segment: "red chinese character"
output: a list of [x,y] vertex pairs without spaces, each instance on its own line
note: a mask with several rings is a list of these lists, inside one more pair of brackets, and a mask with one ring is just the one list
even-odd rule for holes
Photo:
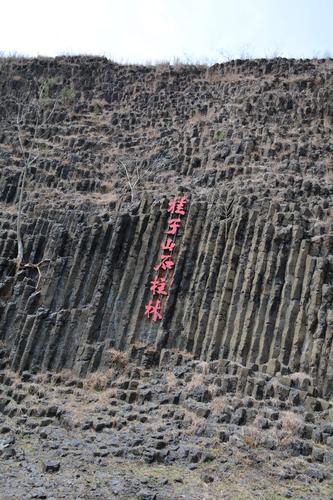
[[160,313],[161,304],[160,300],[156,300],[155,306],[152,300],[150,300],[148,304],[148,305],[145,306],[145,311],[144,315],[148,317],[148,320],[152,314],[152,320],[155,322],[162,319],[162,315]]
[[172,240],[171,238],[167,238],[166,242],[161,244],[161,246],[163,250],[167,250],[171,252],[173,252],[172,251],[176,245],[175,244]]
[[150,282],[152,286],[150,288],[154,296],[155,294],[155,292],[160,295],[168,296],[166,295],[168,295],[165,289],[166,285],[166,281],[165,278],[154,277],[156,278],[154,280]]
[[170,229],[164,233],[168,234],[175,235],[177,231],[177,230],[180,226],[180,219],[178,218],[176,219],[170,219],[168,222]]
[[171,260],[171,256],[169,255],[161,255],[160,257],[161,261],[158,265],[154,267],[154,270],[157,271],[162,267],[163,270],[170,269],[173,267],[174,267],[174,262]]
[[169,205],[168,212],[173,213],[179,214],[181,215],[185,215],[184,206],[184,205],[186,202],[186,198],[184,195],[180,200],[176,199],[172,200],[169,201]]
[[174,213],[177,207],[178,200],[176,199],[172,200],[170,200],[169,203],[168,212],[173,213]]

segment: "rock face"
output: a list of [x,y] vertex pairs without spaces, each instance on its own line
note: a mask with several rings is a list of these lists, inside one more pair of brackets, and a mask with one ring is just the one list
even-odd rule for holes
[[[184,350],[203,360],[228,359],[247,370],[257,365],[264,374],[304,372],[312,378],[317,395],[325,398],[333,395],[333,242],[332,99],[333,95],[332,60],[270,60],[236,61],[211,67],[171,66],[146,67],[117,65],[103,58],[68,58],[33,60],[1,60],[0,86],[2,99],[16,87],[23,89],[32,78],[47,81],[50,102],[59,90],[61,98],[40,142],[38,159],[28,173],[23,209],[24,260],[28,264],[50,259],[43,268],[40,288],[36,290],[37,270],[30,268],[15,274],[17,202],[21,162],[14,133],[1,120],[0,137],[0,339],[9,349],[9,366],[20,371],[75,369],[81,376],[112,364],[112,350],[125,350],[141,365],[159,364],[162,348]],[[177,241],[174,283],[166,302],[162,321],[155,324],[144,317],[144,307],[150,298],[149,285],[167,222],[167,200],[185,192],[189,203]],[[124,156],[137,163],[140,169],[163,157],[165,166],[145,177],[132,200],[116,160]]]

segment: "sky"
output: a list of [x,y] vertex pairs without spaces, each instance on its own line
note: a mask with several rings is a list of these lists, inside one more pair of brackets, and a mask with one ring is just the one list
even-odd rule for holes
[[189,62],[215,63],[237,58],[282,56],[300,58],[333,57],[333,0],[53,0],[2,0],[0,12],[0,52],[5,55],[47,56],[88,54],[105,56],[119,62],[128,63]]

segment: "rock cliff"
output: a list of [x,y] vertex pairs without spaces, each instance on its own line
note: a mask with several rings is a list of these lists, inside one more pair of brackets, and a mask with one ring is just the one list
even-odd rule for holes
[[[312,378],[317,395],[327,398],[333,394],[333,230],[332,99],[333,95],[332,60],[268,60],[236,61],[211,67],[162,65],[149,67],[117,65],[103,58],[63,57],[52,59],[4,59],[0,61],[0,100],[5,107],[9,94],[26,95],[31,82],[47,82],[47,107],[57,102],[38,145],[38,157],[28,173],[23,202],[22,227],[25,263],[37,263],[47,258],[39,284],[37,269],[30,267],[15,274],[17,205],[23,161],[14,132],[0,115],[0,340],[8,347],[10,368],[35,372],[73,368],[80,376],[112,364],[112,350],[124,350],[139,364],[158,364],[164,348],[185,351],[204,361],[229,360],[240,368],[272,375],[303,371]],[[149,298],[149,285],[166,226],[168,200],[185,193],[189,203],[178,238],[173,285],[164,307],[163,321],[155,323],[144,317],[144,307]],[[132,196],[119,162],[124,159],[142,171],[152,165],[150,173],[142,178]]]

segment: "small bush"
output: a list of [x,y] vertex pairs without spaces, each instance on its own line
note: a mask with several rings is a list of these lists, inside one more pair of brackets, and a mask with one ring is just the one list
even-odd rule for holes
[[292,434],[295,434],[300,433],[299,432],[302,427],[304,423],[304,419],[299,415],[291,411],[286,411],[282,413],[281,417],[282,429]]
[[98,102],[94,102],[93,105],[93,112],[95,115],[99,115],[102,114],[103,109],[102,105]]
[[73,87],[72,86],[68,86],[61,89],[60,94],[61,99],[66,102],[73,101],[75,98],[75,92]]
[[51,98],[57,88],[61,83],[60,79],[56,77],[50,77],[45,80],[43,84],[43,91],[42,96],[45,98]]
[[220,141],[224,140],[225,136],[224,132],[222,131],[217,131],[214,137],[215,142],[216,141]]

